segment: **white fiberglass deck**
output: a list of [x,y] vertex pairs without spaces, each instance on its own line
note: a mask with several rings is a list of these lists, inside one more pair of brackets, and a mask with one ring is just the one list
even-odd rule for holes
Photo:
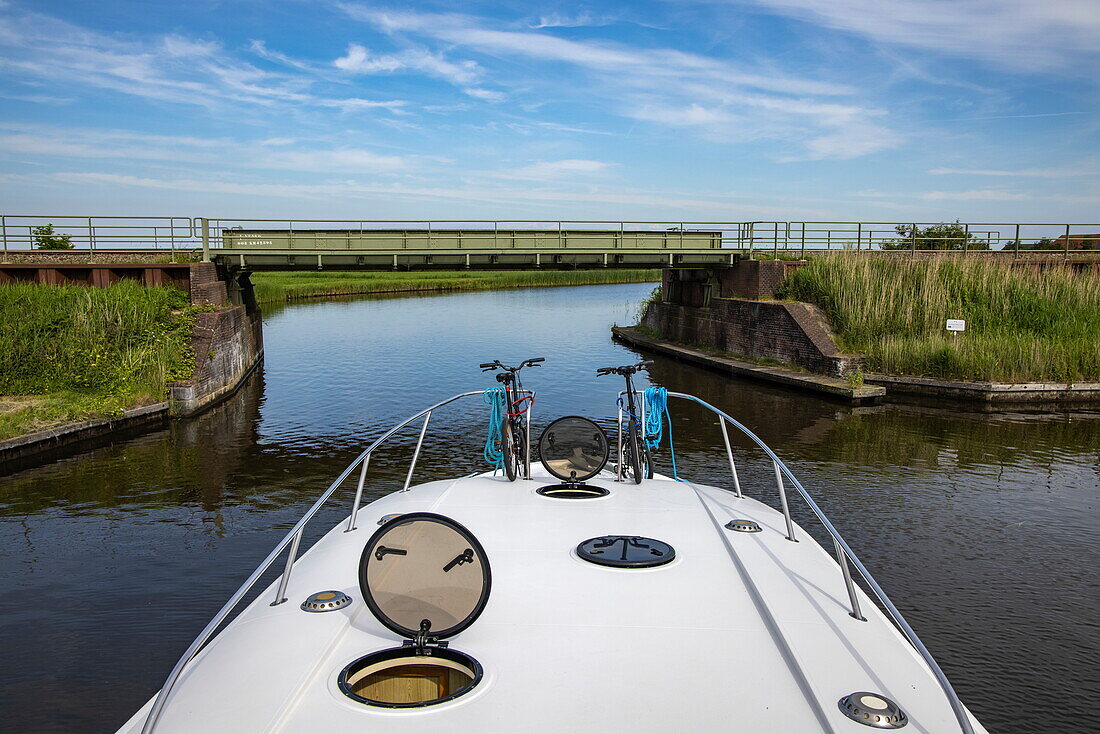
[[[359,510],[357,531],[335,527],[295,564],[284,604],[269,607],[275,588],[268,589],[186,667],[157,723],[157,732],[560,732],[871,732],[839,712],[838,699],[855,691],[874,691],[895,700],[910,718],[906,731],[932,733],[960,731],[947,698],[923,660],[860,591],[865,623],[852,618],[844,582],[836,562],[800,528],[797,543],[787,540],[783,515],[757,501],[720,489],[657,478],[635,485],[615,481],[607,472],[589,483],[609,488],[610,496],[591,499],[552,499],[535,494],[536,487],[557,482],[534,466],[532,480],[509,483],[501,477],[482,476],[423,484],[385,497]],[[401,645],[399,636],[383,627],[364,604],[357,577],[360,554],[383,514],[429,511],[457,520],[482,542],[493,575],[486,609],[470,627],[449,640],[451,648],[476,658],[484,668],[484,679],[470,692],[446,703],[403,711],[371,707],[347,699],[337,687],[337,675],[347,664],[368,653]],[[673,545],[675,561],[653,569],[612,569],[581,561],[573,550],[582,540],[608,534],[649,536]],[[353,597],[353,604],[324,614],[304,613],[298,606],[311,592],[339,589]],[[734,517],[758,522],[762,533],[736,533],[722,526]],[[138,734],[149,710],[149,704],[119,731]]]

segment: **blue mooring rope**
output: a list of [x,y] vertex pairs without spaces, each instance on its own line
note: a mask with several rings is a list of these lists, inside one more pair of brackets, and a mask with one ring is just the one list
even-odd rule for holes
[[486,461],[494,467],[494,471],[504,469],[504,457],[502,449],[502,440],[501,429],[505,411],[504,405],[505,401],[505,389],[501,387],[487,388],[483,394],[483,402],[490,406],[490,412],[486,439],[483,454]]
[[659,447],[663,437],[663,421],[667,422],[668,426],[670,455],[672,467],[672,475],[675,481],[682,481],[678,476],[676,464],[672,423],[667,406],[667,389],[662,387],[649,387],[644,390],[643,395],[646,416],[644,430],[646,443],[651,452],[656,451]]

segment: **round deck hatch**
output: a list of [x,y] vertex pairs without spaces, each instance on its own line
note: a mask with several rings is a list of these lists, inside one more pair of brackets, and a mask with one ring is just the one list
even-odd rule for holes
[[387,708],[404,709],[424,707],[446,702],[465,694],[477,685],[483,677],[483,667],[473,658],[463,653],[444,647],[434,647],[419,656],[412,648],[404,647],[384,650],[364,656],[346,666],[339,675],[338,686],[347,697],[362,704]]
[[447,638],[465,629],[480,615],[488,599],[491,585],[490,568],[481,545],[466,528],[453,520],[433,513],[417,512],[400,515],[378,528],[367,543],[360,560],[359,581],[367,606],[383,625],[401,635],[419,640]]
[[620,568],[646,568],[660,566],[671,562],[675,557],[675,549],[667,543],[655,539],[638,536],[608,535],[588,539],[577,545],[577,555],[584,560],[599,565]]
[[857,722],[874,728],[885,729],[899,729],[907,725],[908,721],[907,716],[895,702],[879,694],[862,691],[846,695],[837,702],[842,713],[849,718]]
[[536,493],[543,496],[558,499],[588,499],[608,496],[611,492],[605,488],[581,483],[563,483],[561,484],[543,486],[537,489]]
[[542,463],[551,475],[568,483],[581,483],[598,475],[605,465],[609,454],[609,443],[602,429],[595,422],[580,416],[566,416],[553,421],[543,432],[539,440],[539,452]]

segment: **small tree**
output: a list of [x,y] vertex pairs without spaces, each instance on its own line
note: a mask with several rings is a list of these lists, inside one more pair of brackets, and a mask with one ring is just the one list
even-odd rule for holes
[[1041,237],[1033,243],[1020,242],[1020,249],[1033,250],[1062,250],[1062,245],[1056,241],[1048,237]]
[[54,250],[70,250],[75,248],[71,240],[71,235],[63,234],[55,234],[52,223],[44,226],[34,227],[32,231],[34,241],[34,245],[37,249]]
[[915,249],[920,250],[990,250],[989,244],[984,240],[979,239],[957,220],[953,223],[943,223],[931,225],[922,229],[914,225],[899,224],[894,228],[900,238],[884,240],[881,245],[882,249],[893,250]]

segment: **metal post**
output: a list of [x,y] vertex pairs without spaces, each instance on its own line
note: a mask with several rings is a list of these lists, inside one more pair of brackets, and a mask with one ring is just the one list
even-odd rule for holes
[[802,221],[801,226],[801,246],[800,259],[805,259],[805,245],[806,227],[806,223]]
[[726,422],[724,418],[720,418],[720,424],[723,438],[729,461],[734,484],[735,492],[738,498],[742,498],[743,496],[730,443],[726,426]]
[[866,619],[861,613],[858,598],[856,594],[855,585],[851,576],[847,556],[834,536],[834,546],[837,554],[838,562],[841,567],[849,597],[851,606],[850,616],[860,621],[866,621]]
[[917,227],[916,222],[912,224],[911,236],[912,240],[911,251],[915,253],[916,252],[917,232]]
[[798,542],[794,536],[793,522],[791,518],[780,468],[778,462],[773,462],[776,479],[787,529],[787,539],[793,542]]
[[857,237],[856,241],[857,247],[857,252],[861,250],[862,230],[862,222],[857,223]]
[[969,224],[966,224],[964,230],[963,245],[963,249],[962,247],[964,253],[968,252],[969,247],[970,233]]
[[209,220],[206,218],[200,218],[201,224],[201,233],[203,253],[203,262],[210,262],[209,229]]
[[530,481],[531,477],[531,416],[534,402],[533,395],[532,399],[527,403],[525,430],[526,435],[525,446],[525,479]]
[[1065,228],[1065,238],[1064,255],[1064,259],[1068,259],[1069,248],[1070,244],[1070,225],[1066,223]]
[[622,464],[624,456],[623,447],[623,434],[622,419],[623,413],[621,404],[617,409],[617,443],[618,459],[616,463],[616,482],[622,482],[623,468]]
[[304,528],[302,528],[294,537],[290,547],[284,572],[281,578],[274,601],[270,603],[270,606],[276,606],[288,600],[284,597],[288,584],[292,568],[294,564]]
[[6,229],[6,217],[1,215],[0,216],[0,237],[2,239],[4,258],[5,262],[7,259],[8,251],[8,247]]
[[749,225],[749,231],[748,235],[749,243],[749,252],[748,259],[751,260],[753,259],[754,242],[755,234],[755,222],[751,222]]
[[95,251],[95,242],[94,229],[92,225],[92,218],[88,216],[87,222],[89,241],[91,251]]
[[431,414],[431,410],[425,414],[424,422],[421,429],[413,457],[410,464],[405,483],[402,491],[408,491],[411,481],[416,462],[418,458]]
[[345,532],[350,532],[356,529],[355,523],[358,510],[360,506],[365,479],[371,455],[368,453],[363,459],[352,510]]
[[778,259],[778,222],[775,221],[773,231],[773,259]]
[[1015,244],[1014,249],[1014,257],[1019,257],[1020,239],[1020,224],[1017,223],[1015,226],[1015,236],[1014,240]]

